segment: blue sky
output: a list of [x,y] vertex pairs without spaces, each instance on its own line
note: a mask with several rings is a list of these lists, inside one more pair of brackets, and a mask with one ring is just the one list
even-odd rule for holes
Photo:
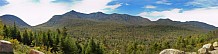
[[123,14],[127,14],[136,16],[140,16],[145,18],[149,18],[149,19],[154,21],[159,19],[162,18],[168,18],[177,21],[198,21],[205,22],[212,25],[218,26],[218,21],[216,13],[218,13],[218,0],[0,0],[0,15],[10,14],[15,15],[19,17],[29,24],[34,26],[43,23],[47,21],[54,15],[58,15],[63,14],[69,11],[74,10],[78,12],[85,13],[90,14],[88,13],[99,12],[103,12],[109,14],[116,13]]

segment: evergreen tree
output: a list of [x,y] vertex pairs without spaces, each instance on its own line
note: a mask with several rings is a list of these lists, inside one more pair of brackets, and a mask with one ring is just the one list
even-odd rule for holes
[[63,27],[62,31],[63,29],[62,34],[62,35],[65,39],[66,38],[68,34],[67,33],[67,28],[65,27]]
[[127,47],[127,52],[130,54],[136,54],[137,48],[137,47],[136,43],[131,44],[133,43],[129,43]]
[[20,31],[17,31],[16,33],[17,37],[15,38],[19,41],[22,41],[22,37],[21,36]]
[[18,32],[15,21],[14,24],[14,25],[11,31],[11,35],[13,39],[18,39],[17,34],[17,30]]
[[25,28],[23,35],[23,41],[22,42],[27,45],[28,45],[30,40],[29,39],[28,32]]
[[77,45],[76,40],[72,39],[73,38],[66,37],[62,43],[62,49],[64,53],[65,54],[79,54],[81,50],[80,51]]
[[9,35],[9,30],[7,26],[5,25],[4,24],[3,31],[3,35],[4,37],[8,37]]
[[101,49],[100,45],[95,42],[94,41],[92,38],[89,40],[89,42],[85,50],[85,54],[103,54],[105,52]]

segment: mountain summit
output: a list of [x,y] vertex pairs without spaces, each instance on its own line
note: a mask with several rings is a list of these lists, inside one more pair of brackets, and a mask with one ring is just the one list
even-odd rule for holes
[[195,29],[204,30],[208,31],[211,30],[216,29],[216,27],[212,25],[207,24],[202,22],[193,21],[189,22],[184,22],[174,21],[170,19],[160,19],[156,21],[150,21],[149,19],[138,16],[133,16],[125,14],[115,14],[117,13],[111,14],[107,14],[100,12],[93,13],[87,14],[77,12],[72,10],[72,11],[66,13],[62,15],[56,15],[54,16],[48,21],[47,22],[37,26],[42,27],[54,27],[67,26],[71,26],[84,25],[84,24],[93,26],[93,25],[101,23],[99,24],[115,23],[115,24],[132,25],[146,26],[153,25],[164,25],[180,27],[192,29],[194,28]]
[[120,24],[133,25],[145,25],[150,24],[151,21],[149,19],[138,16],[133,16],[125,14],[107,14],[100,12],[92,13],[88,14],[80,13],[75,11],[72,11],[68,12],[62,15],[56,15],[52,17],[49,21],[43,24],[40,24],[44,26],[49,25],[51,25],[56,26],[62,24],[69,24],[73,25],[74,23],[78,23],[78,21],[81,22],[88,22],[86,21],[95,22],[111,22]]
[[16,16],[12,15],[2,15],[4,16],[0,16],[0,20],[4,23],[3,24],[11,26],[11,24],[12,26],[15,22],[17,26],[22,27],[30,27],[30,25],[29,25],[21,19]]

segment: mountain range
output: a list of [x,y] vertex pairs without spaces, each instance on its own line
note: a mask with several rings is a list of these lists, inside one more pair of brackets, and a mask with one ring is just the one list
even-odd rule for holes
[[[117,13],[111,14],[107,14],[100,12],[93,13],[87,14],[77,12],[73,10],[71,11],[66,13],[62,15],[57,15],[53,16],[50,20],[42,24],[33,27],[53,27],[57,28],[62,27],[67,27],[80,26],[87,25],[91,26],[101,24],[106,24],[104,25],[110,24],[114,24],[114,25],[118,24],[120,25],[124,25],[131,26],[129,25],[138,26],[143,26],[160,25],[165,25],[179,27],[185,28],[193,30],[202,30],[207,31],[217,29],[217,27],[202,22],[194,21],[181,22],[177,21],[173,21],[169,19],[160,19],[156,21],[152,21],[147,18],[145,18],[138,16],[133,16],[125,14],[115,14]],[[4,24],[9,25],[13,25],[14,23],[14,22],[20,27],[32,27],[19,18],[13,15],[2,15],[4,16],[0,16],[0,18]]]

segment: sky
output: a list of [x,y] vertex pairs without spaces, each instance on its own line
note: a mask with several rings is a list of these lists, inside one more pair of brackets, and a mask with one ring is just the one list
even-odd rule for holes
[[29,24],[33,26],[40,24],[41,24],[47,21],[55,15],[59,15],[63,14],[72,10],[74,10],[78,12],[89,14],[90,13],[97,12],[101,12],[109,14],[116,13],[123,14],[127,14],[135,16],[140,16],[146,18],[147,18],[153,21],[157,20],[161,18],[167,18],[175,21],[179,21],[183,22],[188,21],[198,21],[207,23],[218,27],[218,0],[0,0],[0,16],[3,15],[8,14],[17,16]]

